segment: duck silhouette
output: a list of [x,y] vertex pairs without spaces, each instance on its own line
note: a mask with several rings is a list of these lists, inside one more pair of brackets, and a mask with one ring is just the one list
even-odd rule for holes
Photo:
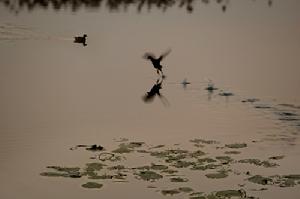
[[160,55],[157,59],[153,53],[145,53],[143,57],[143,58],[151,61],[154,68],[156,69],[157,73],[157,74],[161,74],[162,78],[165,78],[164,74],[163,74],[161,62],[171,51],[171,49],[169,49],[161,55]]
[[205,89],[210,92],[214,92],[212,91],[217,90],[219,89],[215,87],[213,82],[211,81],[213,80],[209,80],[208,85]]
[[145,103],[149,103],[153,101],[155,97],[156,96],[157,96],[161,99],[162,103],[166,106],[169,106],[169,102],[168,101],[160,92],[160,91],[162,88],[163,78],[158,78],[156,82],[152,87],[149,92],[146,93],[142,98]]
[[78,36],[74,37],[74,43],[82,43],[84,47],[85,46],[87,45],[86,42],[87,35],[85,34],[82,36]]

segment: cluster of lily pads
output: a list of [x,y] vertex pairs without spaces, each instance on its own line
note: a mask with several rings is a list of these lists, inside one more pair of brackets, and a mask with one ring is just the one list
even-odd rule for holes
[[[239,175],[242,173],[233,170],[232,164],[250,164],[256,166],[260,166],[263,168],[270,168],[279,166],[278,161],[284,158],[284,156],[273,156],[266,160],[255,159],[257,158],[235,160],[232,156],[242,153],[241,149],[248,147],[248,143],[235,143],[223,145],[219,142],[212,140],[194,139],[189,142],[193,144],[192,149],[188,150],[183,148],[178,145],[167,146],[163,145],[150,146],[143,142],[130,142],[126,139],[122,139],[116,149],[108,151],[103,147],[99,145],[78,145],[70,150],[82,149],[90,151],[93,156],[89,158],[91,162],[87,163],[84,167],[74,167],[48,166],[46,171],[39,174],[42,176],[52,177],[81,178],[87,179],[86,183],[82,184],[83,188],[101,189],[105,184],[106,180],[117,182],[127,182],[133,177],[137,180],[145,181],[150,183],[148,187],[154,189],[164,195],[169,195],[184,194],[190,198],[197,199],[232,198],[230,197],[249,198],[256,198],[247,195],[245,186],[241,189],[223,190],[207,193],[197,191],[187,185],[187,182],[191,180],[185,175],[188,170],[193,172],[197,175],[202,175],[207,178],[216,180],[228,177],[233,174]],[[280,175],[269,176],[251,175],[249,172],[244,173],[246,181],[260,185],[269,186],[290,187],[300,184],[300,175]],[[137,158],[143,158],[150,161],[144,165],[130,166],[126,161],[129,154]],[[167,180],[172,184],[178,184],[177,188],[161,189],[151,184],[152,183],[163,179]],[[217,151],[221,151],[222,155],[213,156],[203,150],[208,145],[212,145]]]

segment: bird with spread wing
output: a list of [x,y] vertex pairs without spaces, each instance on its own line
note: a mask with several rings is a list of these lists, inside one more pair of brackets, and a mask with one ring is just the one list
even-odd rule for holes
[[143,58],[151,61],[154,68],[156,69],[158,75],[159,73],[162,77],[163,78],[165,77],[163,73],[162,68],[161,62],[171,51],[171,49],[169,49],[163,53],[157,58],[156,57],[153,53],[145,53],[143,57]]

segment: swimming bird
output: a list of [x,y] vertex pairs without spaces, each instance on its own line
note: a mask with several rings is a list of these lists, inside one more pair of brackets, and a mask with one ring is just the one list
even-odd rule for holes
[[78,36],[74,37],[74,43],[82,43],[85,47],[87,45],[86,42],[87,35],[85,34],[81,37],[82,36]]
[[210,92],[214,92],[212,91],[217,90],[219,89],[215,87],[213,82],[211,81],[213,80],[209,80],[208,85],[205,89],[209,91]]
[[184,89],[188,86],[187,85],[191,84],[191,82],[187,81],[186,77],[181,83],[182,84]]
[[163,73],[162,68],[161,62],[171,51],[171,49],[169,49],[161,55],[160,55],[157,59],[153,53],[145,53],[143,57],[143,58],[151,61],[153,66],[157,71],[157,74],[161,74],[163,78],[165,77]]

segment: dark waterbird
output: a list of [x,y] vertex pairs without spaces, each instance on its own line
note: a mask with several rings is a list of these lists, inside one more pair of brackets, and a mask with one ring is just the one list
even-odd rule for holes
[[209,80],[208,85],[205,89],[210,92],[214,92],[212,91],[217,90],[219,89],[215,87],[213,82],[211,81],[213,80]]
[[152,86],[151,90],[145,94],[142,98],[145,103],[149,103],[153,101],[155,97],[156,96],[157,96],[161,99],[162,103],[166,106],[170,105],[169,104],[168,100],[160,93],[160,91],[162,88],[163,78],[162,78],[157,79],[156,83]]
[[87,35],[85,34],[81,37],[82,36],[78,36],[74,37],[74,43],[82,43],[84,47],[85,46],[87,45],[86,42]]
[[186,77],[181,83],[184,89],[186,89],[187,85],[191,84],[191,82],[187,81]]
[[145,53],[143,57],[143,58],[151,61],[153,66],[157,71],[157,74],[161,74],[163,79],[164,78],[165,78],[164,74],[163,74],[161,62],[171,51],[169,48],[168,50],[161,55],[160,55],[157,59],[153,53]]

